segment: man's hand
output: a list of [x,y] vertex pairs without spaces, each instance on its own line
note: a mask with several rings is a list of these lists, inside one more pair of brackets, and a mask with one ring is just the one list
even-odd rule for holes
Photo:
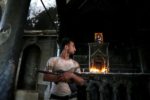
[[66,71],[68,72],[64,72],[58,79],[59,81],[66,82],[72,81],[79,85],[81,85],[81,86],[85,84],[85,80],[81,77],[77,75],[72,72]]
[[47,74],[49,73],[45,74],[44,75],[44,80],[47,81],[58,83],[59,82],[67,82],[72,81],[79,85],[84,85],[86,81],[81,77],[72,72],[67,71],[65,72],[64,72],[59,75]]
[[73,78],[74,74],[75,73],[71,72],[67,71],[68,72],[64,72],[62,75],[58,76],[58,81],[68,82]]

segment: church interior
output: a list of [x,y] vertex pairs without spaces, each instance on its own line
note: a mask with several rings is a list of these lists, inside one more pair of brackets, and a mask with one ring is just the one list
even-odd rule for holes
[[75,42],[76,52],[71,58],[79,62],[82,74],[88,81],[86,87],[78,87],[77,96],[79,100],[147,100],[150,96],[150,65],[149,61],[150,57],[149,38],[148,34],[150,33],[150,13],[150,7],[147,0],[140,1],[126,0],[0,0],[0,82],[0,100],[50,100],[50,94],[51,82],[43,81],[43,73],[37,71],[45,69],[47,60],[51,57],[55,56],[59,56],[60,50],[59,44],[64,37],[69,37]]

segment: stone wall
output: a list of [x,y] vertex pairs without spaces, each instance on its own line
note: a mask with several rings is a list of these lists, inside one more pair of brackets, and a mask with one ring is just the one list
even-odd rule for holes
[[1,14],[0,29],[0,82],[0,91],[1,97],[0,95],[0,100],[14,100],[14,84],[16,72],[16,70],[18,63],[18,58],[19,58],[22,40],[23,30],[24,21],[26,20],[27,13],[30,1],[31,0],[24,0],[26,1],[18,0],[7,0],[7,1],[6,5],[2,3],[4,0],[3,1],[1,0],[2,5],[0,5]]
[[[130,73],[122,74],[111,73],[107,74],[83,74],[82,76],[87,79],[88,77],[87,85],[81,90],[80,88],[78,96],[79,100],[83,100],[81,98],[81,94],[83,98],[84,96],[84,100],[146,100],[146,98],[150,98],[150,74],[142,74],[140,73],[136,74]],[[86,92],[86,94],[84,93],[82,92]]]
[[[43,81],[43,74],[41,73],[37,73],[37,69],[44,70],[45,67],[48,59],[53,56],[56,56],[57,50],[57,37],[56,31],[49,31],[48,29],[48,33],[45,33],[46,30],[42,30],[38,31],[37,29],[36,31],[31,30],[31,31],[25,32],[23,39],[24,41],[23,40],[22,50],[20,58],[20,64],[18,67],[16,81],[16,100],[18,100],[18,98],[21,98],[18,93],[20,93],[21,90],[22,100],[24,100],[24,96],[22,94],[26,95],[28,90],[28,94],[30,91],[30,95],[34,96],[33,97],[32,99],[34,98],[38,98],[38,100],[43,100],[47,98],[48,98],[49,95],[46,95],[47,92],[46,91],[49,84],[49,82],[47,82]],[[39,52],[36,53],[36,50],[37,51]],[[34,52],[32,52],[33,50]],[[41,33],[38,33],[39,32]],[[44,35],[41,35],[42,34]],[[34,95],[35,94],[37,95]],[[39,97],[36,97],[37,96]]]

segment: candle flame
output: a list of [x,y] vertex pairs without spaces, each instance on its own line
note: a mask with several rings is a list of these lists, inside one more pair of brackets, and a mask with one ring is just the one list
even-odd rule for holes
[[104,66],[101,68],[95,67],[97,66],[91,66],[93,67],[89,67],[91,68],[89,69],[91,73],[108,73],[109,71],[107,67],[105,66]]

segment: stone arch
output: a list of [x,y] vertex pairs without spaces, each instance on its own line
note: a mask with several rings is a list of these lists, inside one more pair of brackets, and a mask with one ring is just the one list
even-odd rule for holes
[[92,79],[89,83],[89,84],[86,90],[87,90],[88,94],[89,97],[86,98],[89,98],[89,100],[100,100],[100,82],[96,81],[92,81]]
[[40,64],[41,58],[40,60],[41,56],[41,51],[39,47],[37,45],[33,44],[28,46],[23,50],[23,52],[22,59],[20,68],[18,82],[17,89],[33,90],[36,90],[37,78],[37,74],[36,69],[38,69]]
[[149,92],[150,86],[149,88],[150,83],[146,80],[140,81],[142,80],[138,80],[138,81],[132,83],[131,92],[131,100],[147,100],[147,98],[150,98],[150,90]]
[[117,100],[127,100],[127,88],[124,84],[120,84],[117,88]]
[[106,84],[103,88],[103,100],[113,100],[113,89],[111,85],[110,84]]

